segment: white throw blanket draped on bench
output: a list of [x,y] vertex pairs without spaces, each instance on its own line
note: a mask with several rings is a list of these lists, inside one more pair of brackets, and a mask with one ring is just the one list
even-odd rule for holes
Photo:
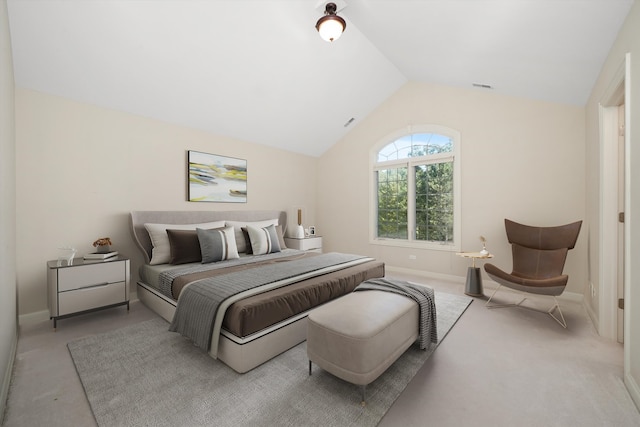
[[415,285],[405,281],[392,280],[382,278],[378,279],[371,279],[363,282],[356,287],[354,291],[377,290],[395,293],[411,298],[418,303],[420,316],[419,323],[419,330],[420,348],[425,349],[432,343],[438,343],[435,298],[433,289],[425,286]]

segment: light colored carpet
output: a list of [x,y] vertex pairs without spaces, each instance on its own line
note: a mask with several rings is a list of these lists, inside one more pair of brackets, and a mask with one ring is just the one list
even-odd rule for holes
[[[314,366],[313,376],[309,376],[305,342],[245,374],[238,374],[224,364],[213,359],[176,334],[167,331],[167,322],[158,318],[69,343],[68,347],[97,422],[101,426],[207,426],[242,426],[246,425],[313,426],[375,426],[434,350],[421,351],[414,345],[380,377],[367,387],[367,406],[360,406],[360,387],[342,381]],[[471,298],[436,292],[436,303],[439,343],[471,303]]]

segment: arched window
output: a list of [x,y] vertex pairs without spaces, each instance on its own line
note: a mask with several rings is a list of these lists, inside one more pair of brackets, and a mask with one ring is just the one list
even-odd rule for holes
[[410,132],[396,133],[386,138],[373,148],[372,235],[374,243],[409,246],[431,247],[436,249],[459,250],[459,196],[460,192],[459,153],[460,138],[458,132],[438,126],[413,127]]

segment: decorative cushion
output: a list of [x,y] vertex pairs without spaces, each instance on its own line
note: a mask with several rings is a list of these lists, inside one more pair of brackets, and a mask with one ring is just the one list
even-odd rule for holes
[[196,229],[197,234],[200,245],[203,264],[225,260],[239,258],[236,243],[234,231],[234,227],[226,227],[218,229],[207,230],[200,228]]
[[246,228],[249,235],[253,254],[258,255],[279,252],[281,251],[278,236],[276,231],[276,227],[272,224],[265,227],[259,228],[248,224]]
[[[253,250],[251,245],[251,241],[246,226],[241,228],[244,237],[246,248],[246,254],[253,254]],[[283,235],[282,226],[276,224],[276,231],[281,251],[287,248],[284,239]]]
[[224,226],[234,226],[235,230],[235,237],[239,254],[240,253],[245,253],[250,245],[247,244],[243,236],[242,227],[247,227],[245,226],[251,225],[258,228],[265,227],[272,224],[274,225],[278,225],[278,218],[273,219],[249,222],[251,221],[226,221]]
[[276,225],[276,232],[277,234],[280,247],[281,250],[283,250],[287,248],[286,244],[285,244],[282,227],[281,225]]
[[182,264],[202,261],[201,249],[196,230],[178,230],[166,229],[170,245],[170,264]]
[[182,230],[194,230],[197,228],[211,229],[215,228],[224,227],[226,221],[216,221],[212,222],[195,224],[160,224],[148,223],[144,225],[150,237],[153,247],[151,260],[149,264],[153,265],[169,263],[171,256],[169,239],[166,231],[167,229]]

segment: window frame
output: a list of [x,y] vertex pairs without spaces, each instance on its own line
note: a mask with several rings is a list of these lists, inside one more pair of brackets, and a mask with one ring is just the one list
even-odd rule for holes
[[[369,168],[370,178],[369,207],[369,243],[384,246],[413,248],[456,252],[460,252],[461,232],[461,141],[460,132],[450,128],[438,125],[426,124],[428,125],[414,125],[407,128],[396,130],[378,141],[370,150],[370,163]],[[454,235],[452,243],[415,240],[415,166],[429,164],[440,163],[449,159],[453,160],[453,231]],[[408,167],[408,185],[409,193],[407,203],[408,239],[383,238],[377,237],[377,226],[378,192],[376,174],[378,170],[404,166]],[[435,154],[416,158],[408,158],[378,162],[378,153],[382,148],[402,137],[421,133],[439,134],[451,138],[454,147],[451,152]]]

